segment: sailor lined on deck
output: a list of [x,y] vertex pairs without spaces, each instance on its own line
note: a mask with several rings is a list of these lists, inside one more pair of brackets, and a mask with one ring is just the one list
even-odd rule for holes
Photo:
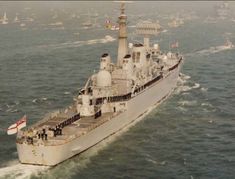
[[48,134],[46,133],[46,129],[43,128],[42,131],[39,131],[37,132],[38,138],[39,139],[45,140],[43,139],[47,140]]

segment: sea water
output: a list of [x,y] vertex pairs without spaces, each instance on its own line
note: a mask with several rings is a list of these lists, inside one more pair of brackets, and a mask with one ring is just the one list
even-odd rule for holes
[[[230,40],[235,43],[235,24],[228,20],[220,21],[214,24],[203,24],[203,18],[187,22],[179,28],[171,29],[154,38],[154,41],[159,43],[163,51],[169,50],[169,43],[174,40],[179,41],[179,49],[172,49],[185,54],[185,61],[175,90],[171,96],[142,120],[123,134],[108,144],[104,143],[80,155],[74,157],[52,168],[19,164],[15,142],[15,136],[7,136],[4,130],[26,113],[30,125],[41,119],[48,112],[65,107],[73,102],[73,97],[78,95],[78,89],[84,85],[88,77],[99,69],[99,59],[103,53],[110,53],[114,63],[117,52],[117,32],[105,29],[103,25],[105,18],[98,20],[102,27],[83,29],[81,22],[86,18],[82,16],[80,20],[64,19],[63,28],[48,26],[49,22],[38,19],[24,27],[11,23],[0,26],[0,123],[1,128],[0,135],[0,178],[114,178],[231,178],[235,178],[235,109],[235,49],[215,52],[210,48],[224,44],[226,32]],[[136,17],[130,15],[129,20],[133,26],[127,29],[130,34],[129,39],[136,39],[134,28]],[[155,20],[155,15],[150,13],[149,18]],[[113,40],[105,38],[106,34],[113,37]],[[146,9],[146,18],[148,13]]]

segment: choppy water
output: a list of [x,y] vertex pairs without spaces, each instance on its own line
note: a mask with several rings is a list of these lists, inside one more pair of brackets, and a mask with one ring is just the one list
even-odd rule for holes
[[[230,40],[235,44],[235,36],[234,32],[235,24],[230,21],[219,21],[215,24],[205,24],[199,19],[188,23],[177,29],[171,29],[154,39],[159,42],[163,50],[168,50],[169,39],[177,39],[180,44],[180,51],[184,53],[186,58],[176,90],[171,97],[148,115],[143,120],[112,142],[106,142],[53,168],[34,166],[26,166],[18,163],[15,142],[15,136],[7,136],[4,131],[0,131],[0,178],[7,178],[132,178],[188,178],[192,179],[203,178],[235,178],[235,173],[235,76],[235,49],[216,52],[208,50],[212,47],[224,44],[225,33],[229,34]],[[77,89],[83,86],[88,76],[98,69],[99,57],[105,52],[109,52],[114,60],[118,41],[105,39],[106,34],[116,38],[115,32],[107,31],[102,27],[86,30],[79,27],[79,23],[64,25],[64,28],[45,28],[35,21],[32,25],[22,28],[14,24],[0,25],[0,107],[0,128],[6,128],[23,114],[27,114],[29,125],[41,118],[44,114],[52,110],[65,107],[70,104],[77,93]],[[129,32],[133,32],[133,28],[129,28]],[[75,33],[79,32],[79,36]],[[130,38],[134,38],[133,34]]]

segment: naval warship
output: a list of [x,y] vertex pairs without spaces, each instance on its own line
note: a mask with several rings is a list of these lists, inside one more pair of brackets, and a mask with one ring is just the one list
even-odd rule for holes
[[17,133],[16,142],[19,159],[20,163],[29,164],[52,166],[56,165],[90,148],[115,134],[119,134],[125,129],[131,126],[141,119],[146,112],[166,99],[174,89],[183,63],[183,57],[180,53],[166,52],[162,52],[158,44],[150,44],[149,36],[153,34],[155,25],[139,25],[137,28],[140,34],[144,36],[143,43],[127,43],[127,17],[125,14],[125,6],[122,2],[118,21],[119,25],[118,38],[118,49],[116,62],[112,62],[110,55],[105,52],[100,59],[100,65],[98,73],[92,74],[85,83],[84,87],[79,90],[79,94],[71,105],[63,109],[52,112],[36,123]]

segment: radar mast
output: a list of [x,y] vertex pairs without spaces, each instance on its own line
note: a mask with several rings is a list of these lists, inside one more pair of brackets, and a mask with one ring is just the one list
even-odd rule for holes
[[125,3],[123,2],[121,2],[121,6],[120,11],[121,9],[121,14],[120,14],[118,22],[119,24],[119,34],[118,38],[119,40],[118,48],[117,65],[121,66],[122,65],[122,61],[123,57],[127,54],[128,50],[127,49],[127,31],[126,27],[127,21],[127,16],[125,14]]

